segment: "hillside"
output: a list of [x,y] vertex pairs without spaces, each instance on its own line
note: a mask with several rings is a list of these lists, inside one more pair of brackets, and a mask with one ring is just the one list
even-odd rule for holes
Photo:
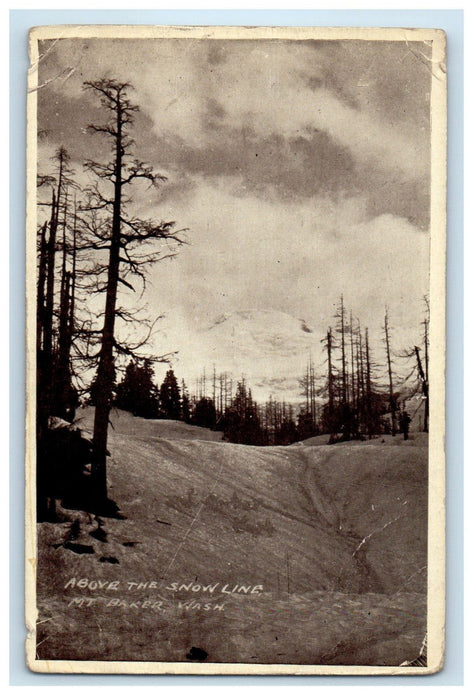
[[[84,512],[62,511],[64,522],[39,524],[38,599],[39,603],[38,658],[117,660],[125,634],[128,660],[186,661],[192,647],[203,649],[211,662],[398,665],[417,656],[425,633],[427,450],[422,440],[316,446],[303,444],[287,447],[255,447],[223,443],[220,434],[172,421],[146,421],[118,411],[112,418],[109,473],[110,495],[119,505],[125,520],[103,519],[101,524]],[[77,520],[74,543],[90,549],[82,555],[61,545],[68,540],[73,519]],[[84,428],[90,427],[91,414],[86,412],[80,420]]]
[[[134,416],[130,413],[115,408],[111,410],[110,419],[111,426],[110,435],[111,440],[120,435],[125,437],[142,438],[149,442],[159,438],[174,439],[183,439],[213,441],[221,441],[222,433],[198,426],[188,424],[181,421],[174,420],[146,419]],[[76,416],[75,423],[85,433],[92,435],[94,410],[91,406],[79,409]]]

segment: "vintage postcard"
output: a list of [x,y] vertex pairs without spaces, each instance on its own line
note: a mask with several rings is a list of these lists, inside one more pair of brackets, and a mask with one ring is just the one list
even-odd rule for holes
[[26,588],[27,664],[35,672],[169,674],[422,674],[441,670],[444,656],[444,413],[446,198],[446,40],[442,30],[254,27],[51,26],[31,29],[28,107]]

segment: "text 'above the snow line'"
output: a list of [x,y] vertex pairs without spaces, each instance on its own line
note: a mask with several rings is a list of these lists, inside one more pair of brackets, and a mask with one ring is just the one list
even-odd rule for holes
[[[130,599],[101,595],[87,596],[83,595],[72,597],[68,604],[68,608],[87,608],[99,606],[113,609],[146,610],[164,612],[171,607],[181,610],[206,611],[225,611],[225,602],[229,600],[225,595],[259,596],[263,591],[263,584],[238,584],[220,583],[202,584],[194,581],[189,583],[172,582],[168,584],[155,581],[124,581],[116,580],[110,581],[71,577],[65,585],[64,589],[78,589],[82,591],[102,593],[118,591],[124,593],[138,593],[146,591],[156,591],[157,598],[138,599],[134,597]],[[202,593],[220,595],[219,599],[211,601],[196,598],[188,599],[179,599],[164,597],[157,591],[160,590],[168,595],[181,592],[196,594]]]
[[83,578],[79,579],[72,577],[65,584],[64,589],[73,588],[85,589],[93,591],[98,590],[109,591],[114,590],[137,591],[156,589],[160,589],[173,592],[212,593],[259,595],[263,590],[263,585],[259,584],[237,584],[221,583],[203,584],[195,582],[185,583],[173,582],[167,585],[154,580],[141,582],[113,580],[113,581]]

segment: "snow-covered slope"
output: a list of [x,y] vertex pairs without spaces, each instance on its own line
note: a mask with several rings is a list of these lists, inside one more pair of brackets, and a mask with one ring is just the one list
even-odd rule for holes
[[[254,447],[207,440],[204,432],[191,437],[182,423],[148,421],[120,414],[110,434],[109,495],[119,504],[126,520],[103,519],[101,537],[97,539],[97,521],[78,511],[63,512],[63,523],[39,525],[38,595],[39,599],[38,653],[41,658],[96,658],[104,660],[130,659],[184,661],[192,646],[206,650],[209,662],[398,664],[417,656],[425,633],[426,538],[427,526],[427,447],[415,440],[393,444],[385,442],[322,446]],[[78,520],[74,542],[92,549],[83,555],[64,547],[73,518]],[[112,589],[98,588],[97,582],[118,582]],[[92,588],[83,588],[85,580],[94,582]],[[92,416],[84,415],[85,427]]]

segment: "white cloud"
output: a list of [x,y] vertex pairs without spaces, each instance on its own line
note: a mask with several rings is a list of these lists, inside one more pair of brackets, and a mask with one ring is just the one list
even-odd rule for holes
[[[363,200],[349,200],[333,207],[328,200],[309,199],[305,204],[265,203],[255,197],[238,198],[222,187],[216,189],[202,182],[180,212],[176,209],[172,215],[190,227],[189,237],[192,245],[185,247],[174,261],[157,266],[152,273],[152,286],[149,294],[150,304],[155,311],[168,310],[168,327],[177,326],[179,331],[177,335],[170,330],[170,338],[181,347],[200,342],[196,338],[219,314],[246,309],[265,309],[285,312],[296,318],[304,318],[314,330],[315,354],[320,355],[319,341],[332,321],[340,293],[344,295],[346,305],[371,329],[374,347],[382,354],[381,333],[385,305],[389,305],[394,345],[400,348],[417,341],[422,311],[422,296],[428,292],[428,270],[429,236],[402,219],[388,214],[366,221]],[[175,348],[161,347],[162,351]]]
[[418,132],[415,138],[399,123],[386,123],[376,104],[364,104],[363,109],[348,105],[326,86],[311,90],[306,79],[322,77],[325,58],[323,54],[305,46],[270,41],[262,46],[250,42],[234,43],[224,48],[222,61],[215,63],[208,63],[209,42],[189,41],[172,44],[168,42],[136,42],[124,53],[123,44],[88,41],[85,52],[82,46],[60,41],[57,51],[60,65],[79,64],[80,68],[67,82],[56,83],[62,93],[77,97],[82,92],[82,80],[98,79],[97,69],[118,79],[130,81],[136,87],[136,101],[152,119],[157,137],[179,138],[186,145],[195,148],[210,148],[215,135],[204,128],[209,119],[208,104],[212,100],[223,108],[222,131],[250,129],[261,138],[276,133],[286,137],[309,136],[316,130],[326,131],[337,143],[349,150],[355,159],[363,163],[372,163],[388,172],[396,169],[409,179],[415,179],[426,175],[425,141]]
[[202,147],[202,141],[210,143],[211,136],[201,128],[207,118],[207,99],[216,99],[225,111],[223,127],[236,129],[249,128],[262,137],[275,133],[282,134],[286,137],[309,136],[316,130],[326,131],[335,141],[350,151],[357,161],[372,163],[387,171],[398,169],[411,180],[426,175],[423,139],[409,137],[399,124],[386,124],[375,108],[362,110],[346,104],[328,88],[310,89],[307,85],[307,71],[313,78],[321,75],[321,66],[313,49],[270,43],[264,49],[258,48],[229,51],[225,61],[209,68],[205,63],[206,49],[197,46],[176,61],[167,61],[163,67],[166,78],[158,81],[150,74],[155,70],[150,63],[140,79],[145,95],[145,103],[154,122],[157,135],[178,133],[184,141],[196,147]]

